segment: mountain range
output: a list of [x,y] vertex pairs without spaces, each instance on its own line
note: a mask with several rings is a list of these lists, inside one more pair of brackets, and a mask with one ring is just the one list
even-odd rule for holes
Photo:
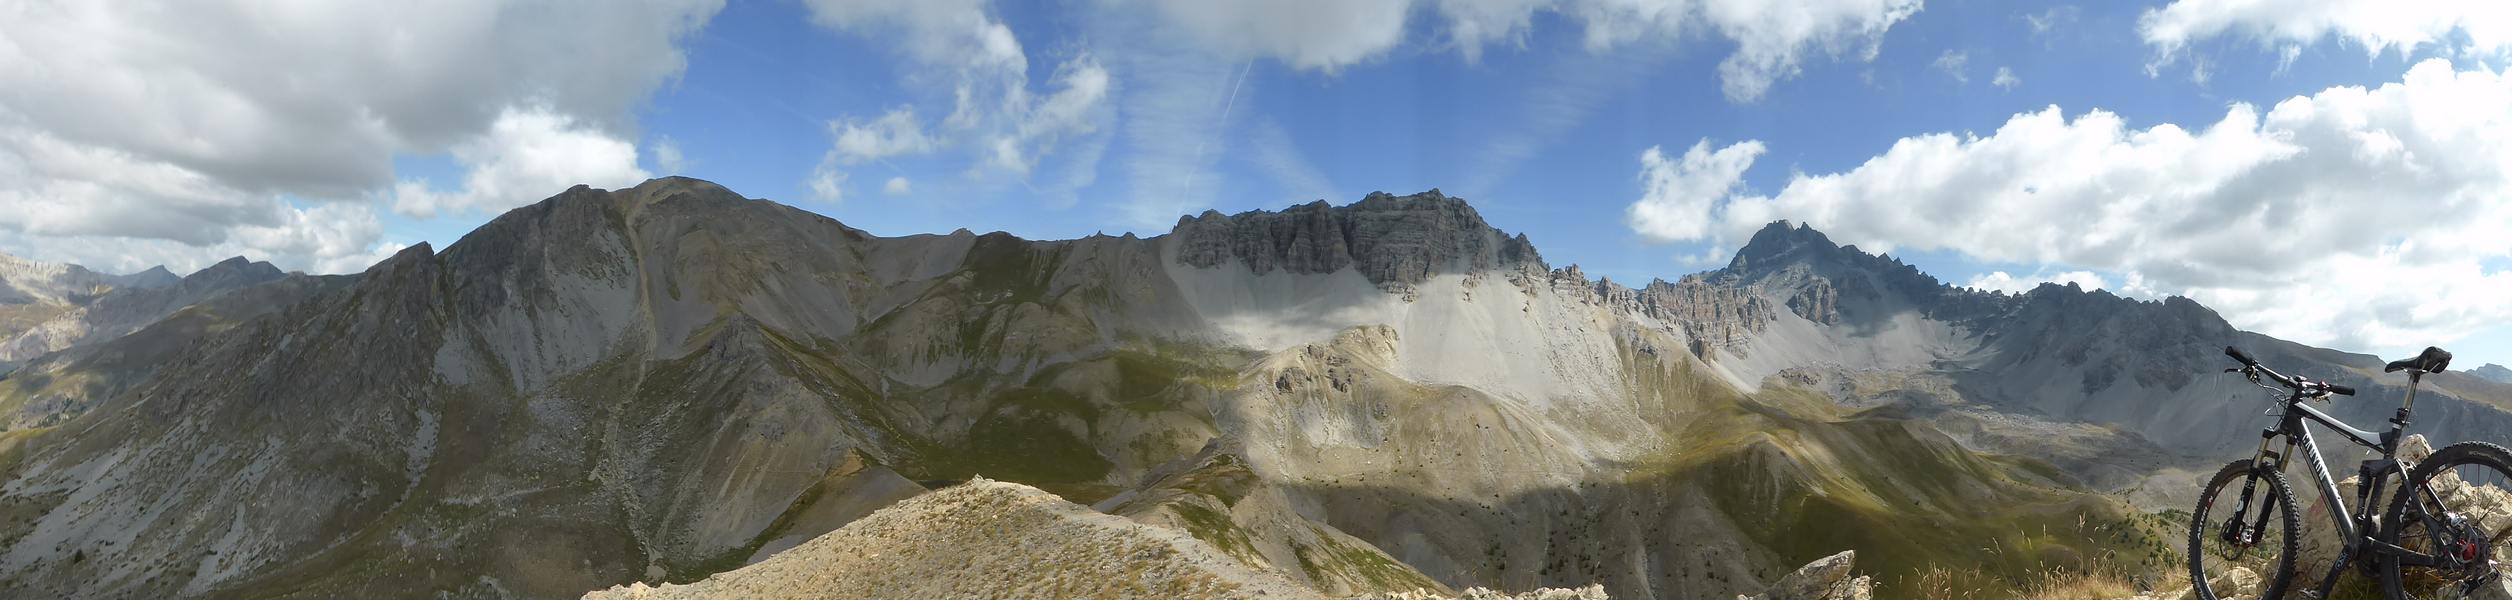
[[[2221,371],[2228,343],[2284,369],[2363,388],[2331,411],[2360,424],[2388,417],[2403,389],[2372,358],[2244,333],[2189,299],[2144,301],[2054,284],[2016,295],[1968,290],[1784,221],[1760,230],[1719,270],[1633,286],[1546,263],[1531,240],[1493,228],[1466,201],[1432,192],[1181,218],[1170,234],[1035,241],[997,232],[883,237],[699,180],[667,178],[616,191],[578,187],[500,216],[441,251],[422,243],[353,276],[305,277],[235,260],[188,277],[115,280],[72,268],[2,270],[26,352],[0,395],[0,596],[567,597],[628,583],[689,583],[770,558],[928,490],[983,478],[1025,484],[1135,523],[1182,532],[1252,572],[1328,595],[1600,585],[1614,597],[1711,598],[1758,592],[1806,562],[1854,548],[1886,596],[1914,593],[1890,583],[1938,567],[1990,588],[2028,571],[2107,558],[2162,564],[2176,532],[2151,514],[2189,499],[2194,475],[2254,447],[2261,393]],[[2418,430],[2444,440],[2512,437],[2512,383],[2449,372],[2426,379]]]

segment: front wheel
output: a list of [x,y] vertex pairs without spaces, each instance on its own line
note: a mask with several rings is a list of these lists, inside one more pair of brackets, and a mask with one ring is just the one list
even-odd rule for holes
[[2403,491],[2391,503],[2384,516],[2381,540],[2416,554],[2412,557],[2385,553],[2379,563],[2385,594],[2392,599],[2425,599],[2483,597],[2479,592],[2512,584],[2512,567],[2500,563],[2512,558],[2512,504],[2512,452],[2494,444],[2470,442],[2445,447],[2414,468]]
[[2193,594],[2199,600],[2215,600],[2232,597],[2255,598],[2280,598],[2292,578],[2299,542],[2300,523],[2292,495],[2280,471],[2255,467],[2250,460],[2229,463],[2208,482],[2191,517],[2188,556]]

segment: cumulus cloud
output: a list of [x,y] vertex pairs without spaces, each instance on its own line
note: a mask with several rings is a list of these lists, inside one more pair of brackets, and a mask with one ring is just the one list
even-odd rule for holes
[[2210,38],[2236,36],[2272,46],[2285,46],[2289,51],[2331,37],[2351,41],[2374,57],[2394,49],[2404,54],[2427,45],[2497,54],[2512,52],[2512,4],[2491,0],[2446,0],[2407,2],[2372,0],[2176,0],[2169,5],[2145,11],[2139,20],[2139,35],[2167,62],[2183,52],[2190,44]]
[[[42,246],[44,236],[172,242],[183,247],[212,248],[241,239],[278,240],[248,233],[290,227],[296,202],[373,202],[396,184],[394,156],[434,154],[478,140],[511,112],[528,107],[560,114],[613,138],[627,135],[631,108],[685,67],[678,41],[721,9],[721,0],[671,0],[624,5],[588,0],[524,3],[484,0],[313,3],[278,12],[245,0],[94,2],[39,1],[10,8],[0,25],[0,153],[9,175],[0,179],[0,211],[39,209],[42,220],[5,224],[27,246]],[[245,253],[308,266],[320,258],[280,256],[291,249],[275,247]]]
[[1775,81],[1796,76],[1805,53],[1818,50],[1833,56],[1854,56],[1859,60],[1872,60],[1880,48],[1881,38],[1890,27],[1916,13],[1921,7],[1919,0],[1826,0],[1802,2],[1768,2],[1761,0],[1708,0],[1702,4],[1703,17],[1710,26],[1738,44],[1738,49],[1720,64],[1722,90],[1731,101],[1750,102],[1759,99]]
[[542,109],[517,109],[503,113],[484,134],[451,149],[452,157],[468,171],[460,190],[437,191],[422,179],[403,180],[394,187],[394,210],[406,215],[424,218],[447,214],[498,212],[541,200],[580,183],[602,188],[629,187],[651,176],[638,166],[635,145],[596,130],[565,115]]
[[273,200],[264,207],[273,219],[269,223],[231,227],[220,240],[199,245],[170,239],[80,234],[27,234],[23,230],[0,228],[0,251],[45,260],[78,264],[107,272],[130,273],[161,265],[185,274],[229,257],[241,256],[270,261],[285,268],[320,273],[356,273],[406,247],[402,244],[376,241],[384,234],[381,222],[370,205],[340,202],[300,205]]
[[910,180],[902,176],[893,176],[883,185],[883,192],[888,195],[895,196],[902,196],[911,192],[911,185]]
[[1741,184],[1743,173],[1765,149],[1759,141],[1745,141],[1714,150],[1706,139],[1689,148],[1680,158],[1669,158],[1657,147],[1650,147],[1640,158],[1644,196],[1627,210],[1627,221],[1633,229],[1649,239],[1660,241],[1701,239],[1712,231],[1711,211],[1715,203],[1735,192]]
[[[1435,0],[1421,3],[1443,29],[1445,44],[1474,61],[1489,44],[1520,44],[1539,12],[1551,11],[1583,23],[1585,45],[1597,52],[1644,40],[1674,40],[1700,32],[1711,33],[1736,45],[1719,67],[1722,89],[1733,102],[1752,102],[1762,97],[1773,83],[1796,76],[1808,53],[1871,60],[1885,31],[1920,10],[1921,0],[1830,0],[1786,2],[1759,0]],[[1406,20],[1417,4],[1410,0],[1251,2],[1202,2],[1191,0],[1136,0],[1153,4],[1166,19],[1232,57],[1271,57],[1298,68],[1331,71],[1383,55],[1403,42]]]
[[[1871,250],[1947,250],[1992,263],[2056,265],[2120,275],[2137,290],[2190,296],[2218,309],[2237,324],[2293,340],[2358,349],[2399,349],[2440,342],[2512,316],[2501,292],[2512,291],[2512,272],[2486,266],[2512,257],[2512,140],[2512,75],[2485,69],[2460,71],[2438,58],[2417,64],[2398,81],[2372,88],[2336,87],[2286,100],[2266,110],[2237,103],[2218,121],[2192,130],[2170,123],[2135,129],[2118,115],[2096,109],[2070,119],[2056,107],[2016,115],[1989,136],[1941,133],[1907,137],[1845,173],[1795,174],[1780,192],[1766,196],[1729,192],[1713,203],[1697,199],[1716,192],[1732,162],[1709,159],[1730,152],[1750,158],[1761,146],[1747,141],[1713,152],[1701,144],[1674,168],[1654,150],[1643,155],[1644,196],[1632,205],[1634,230],[1654,240],[1741,240],[1762,223],[1783,218],[1810,223],[1835,237]],[[1696,155],[1717,168],[1680,169]]]

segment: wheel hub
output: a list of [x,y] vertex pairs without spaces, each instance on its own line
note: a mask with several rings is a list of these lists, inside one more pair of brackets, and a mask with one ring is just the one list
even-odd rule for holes
[[2224,543],[2221,555],[2228,560],[2237,560],[2258,543],[2258,537],[2251,527],[2245,526],[2241,515],[2237,514],[2223,523],[2219,528],[2218,539]]
[[2452,514],[2447,517],[2437,533],[2437,553],[2444,571],[2455,571],[2461,573],[2463,579],[2490,573],[2493,564],[2491,542],[2487,534],[2475,523],[2462,515]]

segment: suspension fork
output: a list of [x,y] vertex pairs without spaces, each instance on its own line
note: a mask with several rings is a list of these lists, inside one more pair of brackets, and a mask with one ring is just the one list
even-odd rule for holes
[[2227,542],[2239,545],[2244,541],[2255,541],[2262,537],[2275,508],[2274,502],[2263,502],[2259,514],[2244,527],[2245,516],[2250,507],[2261,469],[2282,470],[2284,457],[2291,455],[2296,443],[2290,436],[2282,453],[2270,452],[2270,444],[2283,433],[2280,428],[2264,429],[2260,444],[2254,455],[2252,473],[2247,475],[2234,513],[2226,523],[2232,526],[2226,529]]

